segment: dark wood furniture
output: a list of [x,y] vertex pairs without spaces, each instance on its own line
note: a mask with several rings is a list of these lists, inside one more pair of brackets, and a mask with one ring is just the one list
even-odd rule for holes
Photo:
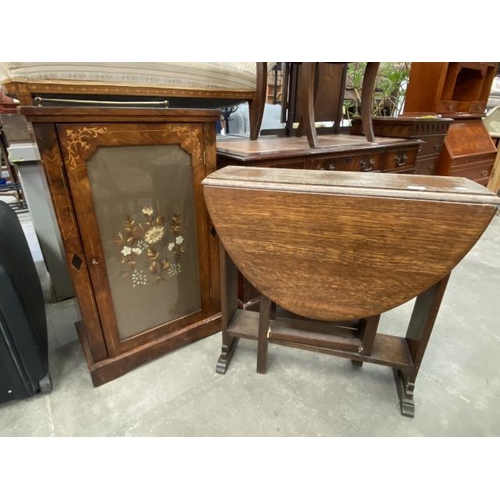
[[277,104],[282,101],[283,93],[283,67],[282,63],[278,62],[268,69],[267,76],[267,83],[266,102],[270,104]]
[[474,117],[466,117],[460,118],[456,117],[450,127],[446,136],[443,150],[439,158],[437,166],[437,174],[466,177],[482,185],[487,186],[490,180],[496,155],[496,148],[481,119]]
[[[376,136],[419,139],[423,141],[417,151],[417,156],[415,162],[415,173],[423,175],[432,175],[436,173],[436,167],[448,129],[453,122],[452,118],[440,118],[436,116],[418,116],[416,117],[404,116],[398,117],[373,117],[373,128]],[[356,135],[360,135],[364,134],[362,121],[359,117],[352,120],[351,133]]]
[[22,112],[33,125],[65,249],[81,315],[77,328],[89,367],[93,384],[97,386],[116,378],[142,363],[162,354],[220,330],[219,254],[218,243],[213,235],[201,188],[201,180],[216,169],[215,127],[218,111],[196,110],[155,110],[112,108],[63,108],[23,107]]
[[444,147],[438,160],[436,174],[443,175],[462,176],[484,185],[488,184],[494,162],[496,150],[494,144],[481,120],[485,110],[493,79],[496,73],[497,63],[489,62],[413,62],[411,68],[403,115],[408,115],[436,113],[454,120],[450,126],[444,143]]
[[404,113],[425,113],[430,112],[445,115],[454,115],[458,113],[473,114],[482,116],[485,110],[492,83],[496,73],[497,63],[489,62],[412,62],[410,72],[409,80],[405,98]]
[[[500,199],[487,189],[466,179],[432,176],[414,176],[394,175],[375,176],[349,172],[311,172],[289,169],[226,167],[208,176],[203,182],[205,198],[210,215],[221,241],[222,351],[217,367],[219,373],[225,373],[240,337],[258,340],[257,372],[266,373],[268,342],[349,358],[357,366],[369,362],[392,367],[395,375],[402,413],[411,417],[414,413],[414,387],[450,273],[483,233],[500,205]],[[378,325],[380,314],[413,298],[417,297],[405,337],[378,333]],[[262,293],[259,312],[237,309],[237,269]]]
[[[282,104],[284,114],[281,120],[286,123],[285,132],[290,136],[294,122],[300,122],[295,135],[300,136],[305,134],[311,148],[319,148],[318,135],[315,122],[322,121],[334,121],[333,128],[321,128],[322,133],[338,133],[340,127],[346,80],[347,62],[302,62],[300,63],[284,63],[285,67],[284,91]],[[374,137],[372,122],[372,107],[375,84],[379,63],[368,62],[365,70],[362,87],[361,113],[367,140],[373,143]]]
[[418,148],[422,142],[417,139],[410,139],[377,137],[375,142],[369,142],[363,137],[346,134],[332,134],[318,137],[317,148],[310,148],[306,137],[261,137],[255,141],[250,141],[246,139],[222,138],[217,140],[217,164],[219,168],[230,165],[283,168],[291,168],[312,170],[382,172],[391,173],[395,172],[406,173],[415,173],[415,164]]
[[[337,133],[342,117],[342,108],[346,83],[347,63],[322,63],[314,64],[314,122],[333,122],[333,128],[324,132]],[[294,124],[302,122],[302,111],[299,98],[309,91],[309,80],[304,82],[303,73],[309,69],[313,69],[313,66],[305,66],[301,63],[285,62],[283,68],[282,122],[285,123],[285,131],[287,136],[295,135]],[[301,87],[305,84],[306,88]]]

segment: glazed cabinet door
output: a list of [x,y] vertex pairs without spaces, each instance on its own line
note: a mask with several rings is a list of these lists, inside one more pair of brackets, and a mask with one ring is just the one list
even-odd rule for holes
[[57,124],[58,137],[96,305],[109,356],[115,356],[165,336],[184,335],[192,324],[199,324],[219,311],[216,280],[218,260],[201,189],[201,181],[215,166],[206,166],[204,144],[204,124],[164,123]]

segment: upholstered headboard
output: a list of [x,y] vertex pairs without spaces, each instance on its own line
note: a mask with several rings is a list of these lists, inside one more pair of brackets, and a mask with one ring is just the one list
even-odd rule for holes
[[248,102],[250,108],[251,138],[257,138],[265,104],[267,64],[251,62],[5,62],[0,64],[0,82],[8,95],[15,96],[22,105],[33,105],[37,97],[48,98],[101,96],[118,96],[123,100],[138,98],[163,98],[169,100],[173,107],[218,107],[233,103]]
[[90,84],[103,84],[123,86],[156,87],[205,90],[214,89],[233,91],[255,91],[256,85],[256,62],[63,62],[5,62],[0,64],[0,81],[6,83],[10,82],[27,83],[50,83],[75,82]]

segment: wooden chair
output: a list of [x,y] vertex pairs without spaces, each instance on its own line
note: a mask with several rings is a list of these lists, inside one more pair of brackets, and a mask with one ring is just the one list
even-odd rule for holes
[[[327,63],[309,62],[288,63],[288,93],[286,97],[289,106],[294,106],[296,96],[298,110],[301,121],[296,135],[306,134],[310,147],[315,148],[319,147],[318,135],[316,128],[317,117],[316,102],[321,91],[329,97],[334,111],[331,118],[334,123],[333,133],[338,132],[342,115],[342,108],[346,77],[347,63],[343,62],[328,63],[337,67],[337,72],[326,81],[326,85],[331,84],[329,89],[320,88],[319,81],[319,65]],[[372,107],[375,82],[380,62],[368,62],[364,73],[361,101],[361,115],[366,138],[370,142],[375,142],[372,120]],[[293,118],[295,113],[292,107],[288,114]],[[297,65],[301,66],[299,70]]]

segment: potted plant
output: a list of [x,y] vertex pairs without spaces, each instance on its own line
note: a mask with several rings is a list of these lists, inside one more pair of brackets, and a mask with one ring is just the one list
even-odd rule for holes
[[[375,93],[373,101],[373,116],[397,116],[402,106],[405,91],[410,69],[411,62],[381,62],[379,68],[375,86]],[[361,92],[364,74],[366,66],[366,62],[354,62],[348,64],[347,75],[346,88],[344,100],[344,118],[349,120],[360,114],[361,96]]]

